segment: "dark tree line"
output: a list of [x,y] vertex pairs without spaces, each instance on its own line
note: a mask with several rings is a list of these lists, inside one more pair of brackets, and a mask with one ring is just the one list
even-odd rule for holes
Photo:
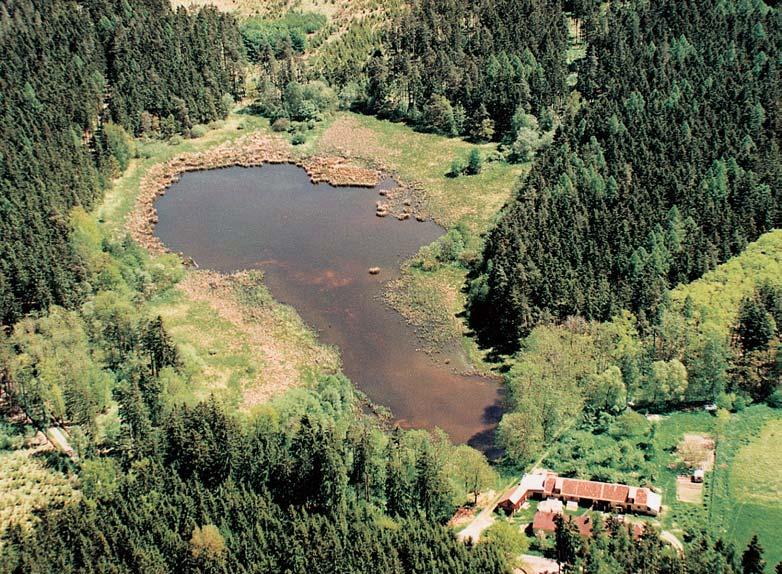
[[[175,407],[158,424],[148,418],[149,435],[135,438],[138,448],[81,461],[82,500],[60,509],[50,509],[30,534],[17,527],[4,534],[0,563],[1,573],[87,572],[352,573],[412,573],[497,574],[509,572],[504,543],[497,540],[465,545],[443,524],[452,511],[440,463],[448,454],[425,433],[398,431],[389,436],[360,414],[348,380],[333,377],[325,379],[302,402],[279,409],[270,408],[248,423],[231,416],[213,398],[194,407]],[[740,560],[731,546],[700,532],[687,533],[686,551],[683,555],[661,540],[653,527],[634,540],[625,523],[595,515],[591,540],[581,538],[572,522],[561,521],[551,551],[565,572],[629,572],[705,574],[709,572],[757,574],[762,571],[762,550],[754,540]]]
[[[218,572],[281,572],[498,573],[508,572],[500,551],[490,544],[468,549],[443,524],[453,509],[437,448],[443,447],[423,434],[399,432],[389,438],[373,423],[361,416],[347,379],[327,378],[303,404],[278,413],[272,409],[246,424],[227,414],[213,398],[192,408],[176,407],[159,424],[142,414],[147,432],[133,435],[134,448],[115,452],[115,458],[98,458],[82,463],[81,477],[85,500],[60,510],[51,509],[31,535],[15,529],[4,538],[0,558],[0,572]],[[123,414],[123,427],[138,425],[140,419]]]
[[[686,533],[684,553],[680,553],[660,538],[660,534],[655,527],[646,526],[640,535],[632,535],[632,528],[610,515],[605,521],[599,514],[594,517],[591,536],[587,539],[581,537],[575,524],[559,515],[555,520],[556,526],[555,544],[552,553],[564,574],[579,572],[594,574],[608,572],[644,572],[650,574],[676,573],[685,574],[705,574],[717,572],[728,574],[762,574],[764,570],[763,550],[755,536],[740,556],[731,544],[702,532]],[[778,572],[782,564],[777,566]]]
[[471,318],[489,343],[512,349],[539,321],[576,315],[603,320],[625,307],[637,312],[641,323],[654,320],[668,287],[692,280],[742,250],[748,242],[782,222],[779,136],[782,123],[778,96],[781,89],[778,62],[782,24],[780,12],[759,0],[732,2],[663,1],[611,4],[607,12],[586,18],[583,27],[589,46],[586,57],[579,63],[577,88],[584,102],[578,111],[565,119],[554,143],[541,157],[486,242],[483,261],[471,286]]
[[499,139],[510,131],[513,115],[519,111],[550,117],[550,109],[559,102],[566,90],[568,33],[565,18],[560,2],[551,0],[498,0],[479,2],[463,0],[419,0],[395,17],[384,33],[381,47],[367,65],[366,107],[371,112],[386,117],[401,117],[425,129],[452,135],[467,135],[478,140]]
[[241,42],[234,20],[209,8],[192,15],[181,10],[175,13],[164,0],[127,3],[119,0],[9,0],[0,7],[0,246],[0,322],[10,324],[28,312],[55,304],[71,305],[78,299],[85,270],[69,243],[68,211],[75,206],[91,207],[100,196],[107,177],[113,174],[113,167],[127,165],[127,150],[115,158],[117,135],[108,120],[130,133],[157,132],[167,135],[188,130],[193,123],[210,121],[226,115],[230,97],[240,91]]

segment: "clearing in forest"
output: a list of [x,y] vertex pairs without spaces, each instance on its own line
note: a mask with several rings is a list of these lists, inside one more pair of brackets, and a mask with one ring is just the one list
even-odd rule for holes
[[764,426],[760,436],[744,447],[739,451],[733,463],[730,474],[731,493],[737,500],[771,506],[782,510],[782,449],[779,444],[782,439],[782,420],[774,420],[769,422]]

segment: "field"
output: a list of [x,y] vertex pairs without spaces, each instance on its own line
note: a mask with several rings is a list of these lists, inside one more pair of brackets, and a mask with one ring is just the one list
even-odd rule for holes
[[765,549],[769,572],[782,557],[782,502],[773,499],[773,492],[779,492],[782,467],[778,444],[774,439],[779,437],[782,427],[782,413],[763,405],[756,405],[733,415],[718,440],[715,470],[711,479],[707,484],[708,522],[712,528],[743,550],[753,534],[758,534],[761,543]]
[[766,551],[766,559],[771,567],[782,559],[782,451],[779,446],[782,438],[782,415],[758,407],[759,413],[749,413],[747,421],[734,431],[736,436],[729,439],[729,444],[744,443],[731,460],[728,451],[729,467],[727,471],[727,499],[715,493],[715,504],[720,510],[724,530],[729,538],[740,546],[744,547],[753,534],[757,533]]

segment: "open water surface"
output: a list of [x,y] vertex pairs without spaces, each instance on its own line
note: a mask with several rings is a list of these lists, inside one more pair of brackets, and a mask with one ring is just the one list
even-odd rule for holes
[[[500,386],[495,382],[482,377],[461,375],[454,372],[465,361],[459,352],[434,358],[418,350],[420,344],[412,327],[380,301],[385,282],[398,278],[400,263],[443,234],[444,230],[433,222],[400,221],[393,217],[378,218],[374,214],[379,189],[344,188],[312,183],[304,169],[291,165],[268,165],[250,168],[237,167],[185,173],[156,203],[159,219],[155,232],[169,249],[190,256],[200,267],[228,273],[244,269],[263,269],[266,284],[276,300],[292,305],[306,322],[317,331],[322,341],[340,348],[345,374],[374,402],[387,406],[403,426],[420,428],[442,427],[455,442],[467,442],[485,451],[490,448],[492,431],[500,415]],[[369,267],[381,267],[380,275],[369,275]]]

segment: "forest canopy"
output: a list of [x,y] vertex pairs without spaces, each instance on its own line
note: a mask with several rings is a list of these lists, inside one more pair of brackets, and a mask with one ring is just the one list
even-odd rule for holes
[[485,243],[483,258],[470,288],[470,317],[488,344],[511,350],[542,320],[576,315],[605,321],[624,308],[637,313],[641,323],[655,320],[668,288],[694,280],[740,251],[750,242],[782,222],[781,165],[778,140],[782,121],[778,104],[781,13],[760,1],[660,1],[615,3],[585,19],[581,30],[588,42],[587,56],[579,61],[577,89],[583,102],[578,111],[564,120],[553,144],[542,154]]
[[107,182],[129,160],[123,132],[131,135],[168,136],[225,116],[243,88],[242,48],[238,29],[232,17],[207,8],[191,14],[181,9],[174,13],[166,0],[130,3],[118,0],[11,0],[0,7],[0,231],[0,321],[7,326],[29,312],[58,304],[72,306],[80,297],[86,267],[70,246],[69,210],[77,206],[88,208],[95,204]]

